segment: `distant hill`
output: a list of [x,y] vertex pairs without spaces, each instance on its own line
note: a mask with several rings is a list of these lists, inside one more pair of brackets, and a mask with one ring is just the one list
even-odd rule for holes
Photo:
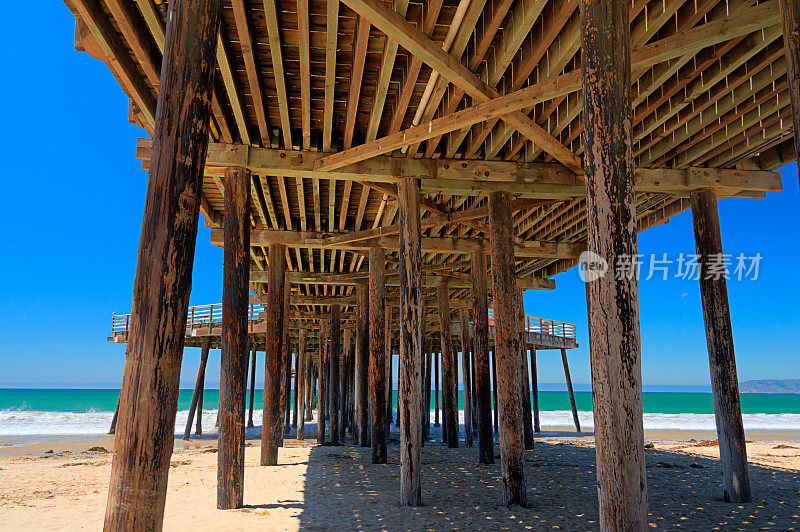
[[740,392],[745,393],[751,393],[800,394],[800,379],[786,379],[782,380],[774,379],[764,379],[760,380],[751,380],[740,382],[739,385]]

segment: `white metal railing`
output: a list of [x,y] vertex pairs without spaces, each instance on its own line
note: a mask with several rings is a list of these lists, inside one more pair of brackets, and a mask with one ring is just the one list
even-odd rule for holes
[[[574,324],[525,315],[525,331],[528,332],[576,340],[576,329]],[[198,328],[220,325],[222,320],[222,307],[221,303],[189,307],[187,318],[187,331]],[[127,333],[130,326],[130,314],[118,315],[114,312],[112,315],[111,336]],[[259,320],[259,314],[264,311],[264,305],[250,302],[248,312],[248,327],[252,327],[255,322]],[[494,326],[494,314],[492,309],[489,309],[489,325]]]
[[[220,325],[222,321],[222,303],[213,304],[188,307],[187,323],[186,327],[187,331],[198,328]],[[113,312],[112,319],[111,335],[113,336],[128,332],[130,327],[130,314],[119,315]],[[253,323],[259,320],[259,314],[264,311],[264,305],[256,303],[250,303],[248,306],[248,327],[252,327]]]
[[[524,323],[525,331],[529,333],[534,333],[571,339],[576,340],[576,328],[574,324],[525,315]],[[494,326],[494,314],[493,309],[489,309],[489,322],[490,326]]]

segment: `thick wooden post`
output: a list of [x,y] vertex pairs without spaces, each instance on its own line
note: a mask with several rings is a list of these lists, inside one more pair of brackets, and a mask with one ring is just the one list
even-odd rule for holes
[[724,260],[716,198],[712,189],[701,189],[691,192],[692,212],[696,247],[700,265],[699,271],[702,305],[706,331],[715,415],[723,474],[724,500],[737,503],[750,502],[751,498],[745,439],[741,410],[735,356],[726,279],[724,272],[709,269],[709,264],[722,267]]
[[298,414],[299,396],[298,392],[299,390],[298,386],[299,380],[299,353],[295,353],[293,358],[294,358],[294,382],[292,398],[292,427],[296,428],[298,419],[297,420]]
[[[566,383],[569,395],[574,423],[577,431],[577,432],[581,432],[580,424],[571,380],[566,350],[562,348],[561,353],[562,362],[564,370]],[[538,411],[538,404],[537,409]]]
[[249,401],[248,420],[247,427],[254,427],[253,413],[254,407],[255,381],[257,357],[257,345],[254,337],[253,341],[250,365],[250,390]]
[[188,441],[189,440],[195,414],[202,417],[202,411],[197,410],[198,404],[202,397],[204,385],[205,372],[208,356],[210,349],[211,337],[207,336],[203,340],[201,348],[201,357],[196,382],[194,389],[188,417],[183,439]]
[[224,255],[222,309],[222,343],[220,383],[217,483],[217,509],[240,508],[243,504],[244,479],[245,407],[248,349],[248,321],[250,258],[250,172],[242,168],[230,167],[225,169],[224,184],[225,224],[224,229]]
[[326,344],[325,325],[321,322],[318,339],[319,355],[318,371],[317,414],[317,441],[320,445],[325,443],[326,425],[326,406],[327,398],[326,394],[327,390],[326,385],[327,362],[326,357]]
[[105,530],[160,529],[162,525],[170,458],[172,454],[181,362],[187,317],[203,174],[209,133],[210,104],[221,2],[217,0],[175,0],[168,5],[168,20],[148,182],[133,294],[133,302],[105,519]]
[[464,409],[465,442],[469,446],[473,446],[472,415],[472,405],[470,375],[470,362],[471,358],[470,351],[470,341],[469,320],[468,311],[466,305],[462,304],[460,308],[461,342],[462,382]]
[[497,376],[495,349],[492,349],[491,354],[492,380],[493,402],[493,427],[495,433],[499,433],[498,397]]
[[368,286],[362,283],[357,286],[357,302],[355,362],[355,395],[356,427],[359,446],[364,447],[370,446],[369,407],[369,344],[368,313],[369,295]]
[[435,385],[434,398],[435,404],[434,427],[440,427],[439,416],[439,408],[440,404],[439,400],[440,394],[440,358],[438,354],[434,348],[434,352],[432,354],[434,361],[434,369]]
[[390,436],[390,430],[393,410],[392,405],[393,372],[392,359],[393,335],[391,327],[392,321],[392,308],[385,308],[385,362],[386,368],[385,372],[386,378],[385,396],[384,403],[386,411],[385,422],[385,430],[387,440]]
[[297,411],[298,413],[297,440],[304,440],[304,428],[306,413],[306,397],[307,377],[306,366],[308,363],[306,351],[307,341],[307,329],[304,328],[299,330],[297,363],[296,376],[296,394],[298,397]]
[[351,376],[350,359],[350,328],[342,330],[342,344],[341,348],[342,354],[342,366],[340,378],[340,394],[339,403],[341,412],[341,416],[339,430],[339,436],[340,442],[343,442],[346,436],[346,432],[349,422],[350,415],[349,400]]
[[486,464],[494,464],[494,449],[492,425],[491,378],[489,351],[489,332],[485,250],[481,241],[477,252],[472,253],[472,262],[471,267],[474,325],[474,337],[473,341],[474,359],[474,374],[478,427],[479,463]]
[[340,319],[341,307],[337,304],[331,305],[330,322],[330,374],[328,384],[331,391],[330,413],[331,445],[339,445],[340,441],[339,427],[340,419],[339,413],[340,381],[340,358],[341,340]]
[[778,0],[782,18],[785,54],[787,70],[788,90],[791,102],[793,131],[795,154],[796,159],[800,158],[800,2],[796,0]]
[[400,312],[398,415],[400,422],[400,506],[417,506],[421,505],[420,454],[422,441],[421,422],[422,354],[423,308],[421,271],[420,206],[419,181],[415,178],[401,178],[398,183],[399,225]]
[[291,284],[289,278],[285,277],[283,321],[281,384],[280,419],[283,426],[283,431],[279,433],[279,447],[282,447],[284,442],[284,436],[288,436],[290,432],[290,398],[291,392],[290,388],[291,384],[291,343],[289,334],[290,320],[290,300]]
[[386,436],[385,432],[386,418],[385,396],[386,380],[385,345],[384,347],[385,331],[384,313],[385,305],[385,251],[380,248],[371,248],[369,254],[369,333],[370,355],[369,363],[370,383],[370,390],[372,463],[377,464],[387,463]]
[[445,425],[443,429],[447,437],[447,443],[450,448],[458,448],[458,421],[457,398],[457,370],[454,366],[454,356],[452,344],[449,293],[448,284],[444,281],[437,288],[437,299],[440,323],[443,379],[442,389]]
[[[113,435],[115,433],[117,420],[119,411],[119,399],[118,399],[112,419],[108,433],[109,435]],[[191,426],[191,423],[188,425]]]
[[534,445],[534,433],[532,421],[532,413],[530,387],[527,354],[527,334],[524,308],[523,291],[517,288],[517,309],[519,320],[518,325],[520,338],[519,343],[518,360],[520,367],[519,381],[522,409],[524,436],[524,444],[526,450],[532,449]]
[[269,247],[269,265],[267,299],[265,307],[266,322],[265,347],[265,377],[264,381],[262,435],[260,465],[265,466],[277,466],[278,446],[280,441],[282,421],[280,415],[281,391],[281,371],[283,350],[282,345],[283,341],[285,273],[285,245],[272,243]]
[[431,413],[432,391],[431,382],[433,370],[433,352],[432,352],[430,340],[426,340],[427,347],[425,356],[426,360],[424,394],[425,407],[424,410],[424,438],[429,439],[430,435]]
[[532,401],[533,411],[534,431],[538,433],[540,430],[540,420],[538,398],[538,383],[537,360],[536,348],[530,348],[530,372],[532,387]]
[[505,192],[492,192],[489,197],[489,214],[495,334],[495,359],[497,366],[500,431],[501,472],[503,487],[503,506],[516,505],[527,506],[527,497],[524,464],[525,457],[522,406],[520,402],[520,378],[517,288],[514,273],[514,258],[513,223],[511,215],[510,196]]
[[314,395],[314,390],[315,386],[313,369],[314,363],[311,353],[306,352],[305,373],[305,392],[306,400],[305,421],[313,421]]
[[[588,250],[613,267],[621,260],[636,260],[636,199],[634,183],[634,161],[631,145],[632,120],[629,3],[605,0],[580,0],[581,50],[583,85],[584,157],[588,243]],[[644,530],[648,528],[641,383],[641,352],[638,305],[638,279],[634,276],[610,274],[587,282],[587,300],[591,359],[600,526],[601,530]]]

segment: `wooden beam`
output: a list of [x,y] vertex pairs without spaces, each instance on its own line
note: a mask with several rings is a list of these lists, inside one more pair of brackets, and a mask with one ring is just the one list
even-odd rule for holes
[[276,466],[278,457],[278,445],[281,435],[280,403],[281,399],[281,377],[284,312],[285,266],[285,247],[281,244],[269,245],[269,282],[265,309],[266,317],[265,377],[264,381],[262,435],[260,465],[265,466]]
[[251,139],[245,116],[245,109],[237,78],[234,77],[234,73],[231,64],[230,53],[227,42],[220,31],[217,37],[217,41],[216,58],[226,92],[228,96],[241,141],[243,145],[251,145]]
[[[427,194],[447,194],[484,195],[497,190],[503,190],[521,198],[568,199],[586,196],[582,177],[573,175],[567,168],[558,163],[461,160],[438,159],[432,160],[386,157],[374,157],[368,161],[351,164],[339,170],[322,172],[314,170],[316,163],[326,155],[314,152],[295,152],[232,144],[211,143],[207,153],[206,175],[222,175],[224,168],[230,166],[244,166],[259,175],[280,175],[298,178],[316,178],[317,187],[320,179],[355,180],[396,197],[396,188],[392,186],[401,177],[416,177],[420,179],[421,192]],[[777,191],[782,189],[780,173],[752,170],[690,167],[686,169],[638,168],[635,174],[637,192],[662,193],[685,197],[696,188],[713,185],[719,197],[734,196],[743,191]],[[137,144],[137,159],[145,161],[144,167],[148,169],[152,143],[151,139],[138,139]],[[690,181],[690,176],[699,173],[707,173],[709,179],[703,184]],[[438,212],[442,209],[429,203],[429,198],[423,198],[423,208]],[[318,197],[315,201],[315,212],[319,215]]]
[[401,427],[400,450],[400,506],[418,506],[422,505],[421,484],[421,463],[420,454],[422,442],[421,422],[422,418],[422,322],[424,313],[422,306],[419,181],[412,178],[404,178],[399,181],[398,190],[400,231],[399,238],[400,301],[399,378],[398,414]]
[[373,248],[369,254],[369,266],[370,270],[369,285],[369,344],[370,354],[369,358],[371,427],[372,463],[377,464],[387,463],[386,435],[384,427],[386,423],[385,400],[386,379],[385,360],[385,342],[384,319],[385,314],[384,287],[385,250],[378,248]]
[[[292,150],[291,124],[289,114],[289,106],[286,87],[280,30],[280,22],[274,0],[263,0],[263,6],[271,59],[274,75],[283,140],[284,149]],[[303,149],[311,149],[305,145],[306,103],[310,104],[310,95],[307,102],[305,97],[307,85],[310,81],[306,79],[309,68],[307,33],[308,33],[308,24],[307,1],[301,0],[298,3],[298,30],[300,34],[300,43],[301,99],[302,103],[304,140]]]
[[779,4],[782,22],[785,53],[788,74],[789,86],[788,90],[791,102],[794,145],[796,154],[800,154],[800,3],[796,0],[779,0]]
[[744,431],[740,403],[732,328],[725,275],[716,275],[710,268],[719,267],[724,260],[716,198],[711,190],[703,189],[691,194],[692,214],[696,247],[700,265],[698,272],[706,332],[714,407],[722,467],[723,495],[725,502],[744,503],[750,502],[751,496]]
[[[329,152],[332,148],[332,136],[334,116],[335,78],[336,62],[338,43],[338,34],[339,0],[329,0],[327,3],[326,30],[325,44],[326,48],[325,63],[324,106],[323,109],[323,127],[322,148],[323,152]],[[316,227],[319,228],[319,222]]]
[[[134,307],[120,398],[105,522],[106,530],[124,530],[133,528],[160,529],[162,525],[179,390],[180,370],[191,282],[204,161],[208,141],[215,41],[220,22],[220,2],[216,0],[193,2],[177,0],[169,4],[170,16],[174,21],[168,36],[161,82],[172,90],[163,92],[154,129],[154,158],[149,177],[134,287]],[[183,98],[190,98],[194,105],[187,112]],[[101,35],[111,35],[98,30]]]
[[[278,243],[297,248],[344,249],[366,252],[374,248],[393,250],[398,248],[399,242],[398,237],[385,237],[353,243],[330,245],[325,240],[330,233],[256,230],[251,233],[251,245],[260,246]],[[515,252],[518,258],[529,257],[577,258],[586,248],[585,244],[530,241],[521,241],[515,247]],[[477,249],[478,239],[451,237],[447,238],[421,237],[422,252],[461,254],[471,253]],[[222,244],[222,229],[211,229],[211,243],[218,245]]]
[[[433,69],[453,83],[479,102],[486,102],[498,97],[499,93],[484,82],[472,72],[451,56],[422,32],[379,0],[345,0],[345,3],[355,11],[368,19],[377,27],[413,55],[430,65]],[[543,147],[558,160],[576,172],[580,172],[580,161],[568,150],[536,123],[517,110],[508,114],[502,118]]]
[[[642,411],[641,360],[637,279],[625,276],[607,275],[587,282],[587,295],[595,422],[597,478],[601,530],[647,530],[647,503]],[[636,256],[635,222],[636,218],[636,201],[633,157],[631,150],[631,70],[630,29],[627,4],[580,0],[582,56],[584,148],[589,250],[614,266],[620,258]]]
[[264,99],[264,94],[262,86],[262,78],[260,70],[257,66],[254,49],[256,45],[252,33],[247,8],[243,0],[231,0],[242,55],[244,62],[247,79],[249,83],[251,96],[261,139],[262,146],[270,146],[269,126]]
[[219,431],[217,461],[217,508],[223,510],[243,507],[244,483],[245,402],[248,350],[248,289],[250,214],[250,173],[244,169],[228,168],[225,178],[225,239],[223,269],[222,320],[222,347],[220,373]]
[[[512,114],[518,118],[509,119],[509,124],[528,136],[530,132],[525,129],[525,124],[532,121],[520,109],[580,90],[580,72],[576,70],[506,95],[479,98],[471,94],[480,103],[458,112],[398,132],[353,148],[331,155],[316,164],[320,170],[332,170],[416,143],[487,120]],[[631,56],[633,69],[644,69],[691,52],[696,52],[708,46],[743,36],[778,23],[776,0],[770,0],[733,16],[696,27],[636,49]],[[574,155],[563,154],[561,158],[555,157],[571,170],[575,171]],[[543,138],[553,138],[542,130],[547,137],[540,138],[538,143],[546,151],[553,149],[557,152],[561,148],[542,142]],[[350,0],[354,2],[374,2],[374,0]],[[448,67],[437,64],[437,67],[446,71]],[[448,66],[460,71],[456,65]]]

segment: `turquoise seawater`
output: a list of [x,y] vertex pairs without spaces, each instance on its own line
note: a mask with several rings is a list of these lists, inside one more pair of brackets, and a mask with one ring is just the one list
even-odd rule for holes
[[[0,389],[0,437],[23,437],[47,435],[98,435],[107,432],[120,391],[111,389]],[[711,393],[688,393],[644,392],[644,430],[701,431],[715,431],[715,426]],[[745,430],[800,432],[800,395],[742,394],[741,399]],[[543,391],[538,394],[542,427],[546,430],[573,430],[568,393],[559,391]],[[575,392],[582,429],[590,431],[593,425],[591,392]],[[218,403],[219,390],[207,389],[204,394],[203,411],[203,423],[205,427],[213,427]],[[192,390],[180,390],[175,431],[181,431],[186,422]],[[257,389],[255,397],[256,410],[262,403],[262,394]],[[459,409],[463,410],[463,394],[459,392]],[[433,410],[435,402],[432,397],[431,406]],[[396,390],[393,401],[396,407]]]
[[[119,391],[111,389],[0,389],[0,410],[17,410],[63,412],[87,412],[114,411]],[[677,414],[681,413],[714,414],[711,393],[688,393],[644,392],[643,397],[645,413]],[[751,414],[800,414],[800,394],[741,394],[742,413]],[[567,392],[544,391],[539,393],[539,406],[541,411],[569,410],[570,406]],[[591,392],[574,392],[578,410],[589,412],[592,408]],[[217,409],[219,392],[215,389],[206,389],[204,395],[203,409]],[[187,410],[190,405],[192,390],[180,390],[178,410]],[[262,392],[256,389],[255,401],[258,405],[262,402]],[[459,391],[459,409],[463,408],[463,393]],[[397,391],[393,393],[396,407]]]

